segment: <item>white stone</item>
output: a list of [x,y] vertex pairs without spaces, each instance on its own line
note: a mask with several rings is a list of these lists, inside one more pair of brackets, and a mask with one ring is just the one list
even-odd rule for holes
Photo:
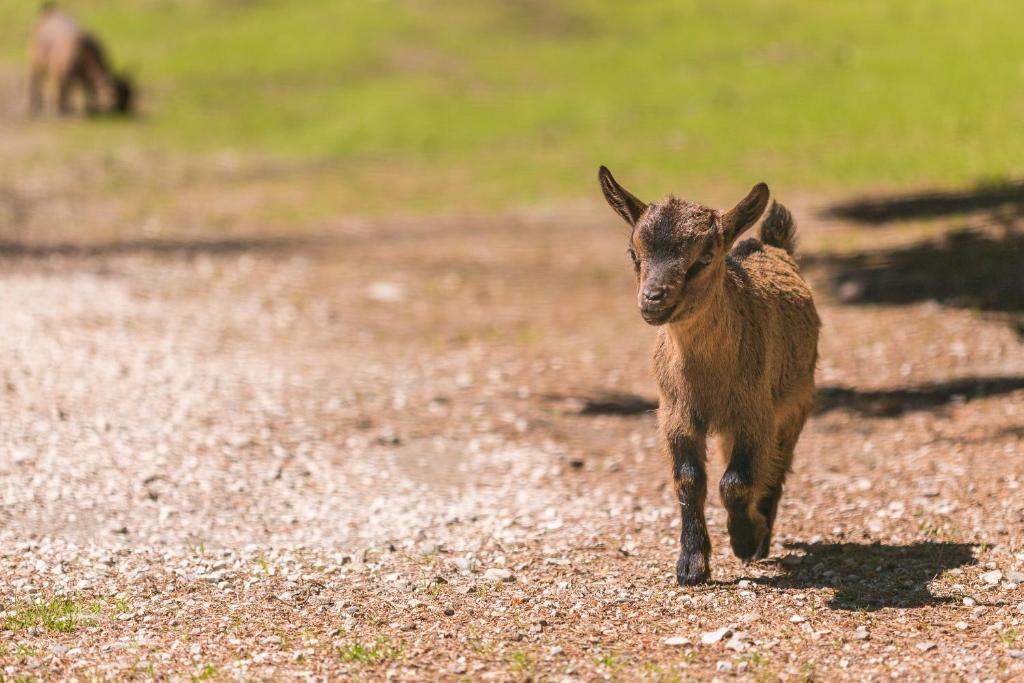
[[690,639],[683,636],[675,636],[667,638],[663,641],[665,645],[670,646],[683,646],[692,644],[692,641]]
[[710,645],[718,643],[724,638],[732,633],[731,629],[728,627],[723,627],[716,630],[703,633],[701,637],[701,642],[706,645]]
[[506,569],[491,567],[485,572],[484,577],[486,580],[494,582],[511,582],[514,578],[512,572]]

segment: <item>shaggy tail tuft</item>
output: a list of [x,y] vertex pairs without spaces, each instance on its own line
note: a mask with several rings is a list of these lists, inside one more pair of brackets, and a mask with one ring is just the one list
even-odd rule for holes
[[792,215],[786,207],[773,200],[772,204],[767,216],[761,225],[760,232],[761,241],[765,244],[783,249],[792,255],[795,251],[797,244],[795,223]]

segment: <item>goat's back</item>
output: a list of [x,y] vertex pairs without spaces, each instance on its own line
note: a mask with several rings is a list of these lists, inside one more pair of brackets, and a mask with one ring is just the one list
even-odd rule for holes
[[743,339],[739,350],[741,362],[750,372],[749,381],[761,384],[777,401],[794,392],[812,391],[820,324],[810,288],[802,276],[793,257],[784,249],[764,244],[756,239],[749,239],[736,246],[728,256],[727,288],[740,315]]

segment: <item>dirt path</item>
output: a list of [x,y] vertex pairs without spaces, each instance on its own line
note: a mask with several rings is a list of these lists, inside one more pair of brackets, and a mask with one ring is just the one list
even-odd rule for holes
[[252,205],[240,200],[265,180],[223,182],[223,240],[203,238],[205,225],[185,221],[148,233],[132,194],[95,201],[43,173],[0,176],[0,359],[0,670],[5,680],[285,678],[540,680],[814,679],[1011,680],[1024,674],[1024,345],[998,305],[974,310],[934,304],[925,293],[890,302],[862,281],[838,283],[834,245],[897,244],[906,231],[821,221],[810,203],[800,209],[806,254],[825,320],[820,373],[822,404],[801,440],[771,559],[745,567],[730,556],[718,498],[709,501],[715,584],[685,591],[673,583],[678,518],[655,437],[648,355],[653,335],[634,312],[622,233],[603,211],[308,224],[290,233],[251,227]]

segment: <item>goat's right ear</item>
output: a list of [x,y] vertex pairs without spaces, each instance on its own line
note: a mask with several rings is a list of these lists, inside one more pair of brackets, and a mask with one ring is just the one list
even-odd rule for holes
[[737,204],[734,208],[723,214],[721,220],[726,246],[730,247],[742,233],[753,225],[765,210],[770,195],[768,185],[762,182],[755,185],[746,197]]
[[607,167],[601,166],[599,170],[599,179],[604,196],[609,205],[631,226],[635,226],[640,217],[646,209],[647,205],[622,187],[615,179]]

